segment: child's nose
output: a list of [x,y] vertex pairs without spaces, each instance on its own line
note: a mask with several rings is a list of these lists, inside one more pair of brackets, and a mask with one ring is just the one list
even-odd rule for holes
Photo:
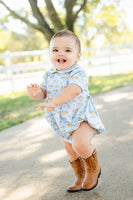
[[59,55],[62,56],[64,55],[64,51],[59,51]]

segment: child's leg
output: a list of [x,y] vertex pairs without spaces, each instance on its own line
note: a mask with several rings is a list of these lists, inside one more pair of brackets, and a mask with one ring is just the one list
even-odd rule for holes
[[82,122],[80,126],[77,130],[73,132],[72,137],[72,147],[74,151],[82,157],[85,158],[87,158],[92,155],[92,154],[94,150],[94,148],[91,143],[92,139],[94,135],[94,128],[90,127],[91,126],[87,123],[89,122]]
[[79,156],[73,149],[71,144],[62,140],[67,153],[70,161],[70,164],[74,171],[75,175],[75,179],[74,183],[67,188],[67,191],[70,192],[77,192],[81,190],[82,189],[82,185],[85,177],[85,170],[84,166],[83,159],[79,157]]
[[76,161],[79,156],[73,149],[72,146],[73,145],[67,142],[65,142],[62,138],[62,141],[64,145],[64,147],[68,155],[70,163],[71,161],[72,163],[75,159]]
[[85,179],[83,184],[82,189],[87,191],[92,189],[97,186],[98,182],[98,178],[100,177],[101,171],[99,163],[98,164],[97,154],[96,150],[94,148],[91,143],[94,133],[94,129],[90,127],[90,126],[87,122],[83,122],[77,130],[73,133],[72,138],[72,146],[74,150],[75,151],[81,156],[85,159],[83,159],[84,162],[85,170],[86,176],[85,174]]

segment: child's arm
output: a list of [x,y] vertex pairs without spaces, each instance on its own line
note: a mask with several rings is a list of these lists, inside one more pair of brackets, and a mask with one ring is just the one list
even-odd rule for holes
[[66,88],[58,95],[50,102],[46,103],[38,104],[37,107],[38,107],[37,110],[39,110],[45,107],[48,107],[48,109],[49,107],[48,112],[52,110],[54,110],[55,107],[69,102],[70,101],[80,94],[82,91],[81,87],[76,84],[71,84]]
[[57,106],[67,103],[73,99],[81,93],[82,91],[81,87],[76,84],[71,84],[66,88],[58,95],[52,100],[52,103],[56,105]]
[[34,100],[41,101],[39,100],[44,100],[46,97],[46,90],[43,89],[38,86],[40,85],[34,84],[29,85],[31,86],[27,86],[27,91],[29,96]]

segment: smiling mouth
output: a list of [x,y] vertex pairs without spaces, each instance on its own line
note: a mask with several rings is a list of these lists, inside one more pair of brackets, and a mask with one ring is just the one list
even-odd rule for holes
[[63,59],[61,58],[57,60],[58,62],[58,63],[62,64],[66,62],[66,59]]

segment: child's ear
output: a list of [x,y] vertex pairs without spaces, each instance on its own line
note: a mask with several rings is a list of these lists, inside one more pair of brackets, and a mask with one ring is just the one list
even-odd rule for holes
[[79,60],[82,54],[81,53],[81,52],[77,54],[76,64],[77,63],[78,63]]
[[77,58],[78,56],[78,60],[79,60],[82,54],[83,53],[79,52]]

